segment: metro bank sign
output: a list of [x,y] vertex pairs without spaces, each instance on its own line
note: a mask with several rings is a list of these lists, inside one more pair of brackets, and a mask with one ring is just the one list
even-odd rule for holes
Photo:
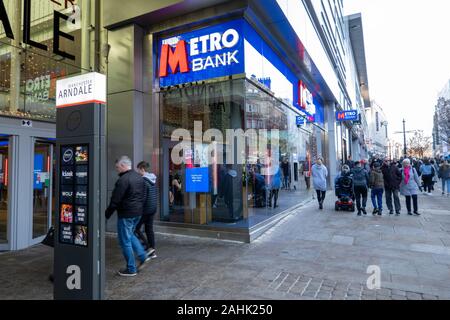
[[240,74],[245,72],[244,61],[244,37],[242,31],[242,20],[236,20],[174,36],[173,37],[160,39],[158,43],[158,48],[159,56],[158,63],[159,69],[157,73],[160,80],[160,86],[163,87],[198,81],[236,74]]

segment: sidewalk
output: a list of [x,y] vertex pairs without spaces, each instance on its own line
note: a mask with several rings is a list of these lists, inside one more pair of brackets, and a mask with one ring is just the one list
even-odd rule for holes
[[[406,215],[404,208],[400,216],[372,216],[370,203],[367,216],[357,217],[355,213],[334,212],[334,192],[328,192],[324,211],[318,211],[316,201],[296,210],[272,229],[250,244],[158,234],[157,238],[158,256],[135,278],[121,278],[114,273],[125,264],[114,237],[107,237],[107,284],[106,293],[107,299],[336,299],[450,299],[450,198],[440,196],[440,190],[436,190],[434,196],[419,195],[420,217]],[[52,249],[40,245],[20,252],[0,254],[0,299],[52,299],[52,285],[47,279],[52,263]],[[381,290],[368,290],[365,283],[370,275],[366,273],[368,265],[378,265],[381,271]]]

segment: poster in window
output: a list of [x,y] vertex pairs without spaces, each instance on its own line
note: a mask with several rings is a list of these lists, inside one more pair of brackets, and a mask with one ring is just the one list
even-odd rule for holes
[[88,166],[86,165],[81,165],[76,167],[76,184],[86,185],[88,182]]
[[73,221],[73,206],[69,204],[61,204],[60,221],[66,223],[72,223]]
[[74,172],[73,167],[61,167],[61,184],[65,185],[69,185],[73,184],[74,178]]
[[61,150],[61,164],[62,166],[73,165],[74,163],[74,149],[71,147],[62,147]]
[[75,196],[75,200],[76,204],[81,205],[87,205],[87,186],[76,186]]
[[69,185],[62,185],[61,188],[61,203],[69,203],[69,204],[73,203],[74,197],[73,186]]
[[73,238],[72,229],[72,225],[68,224],[63,224],[63,222],[60,226],[60,242],[64,243],[73,244]]
[[87,227],[85,226],[76,225],[74,228],[74,244],[83,246],[87,246]]
[[88,146],[77,146],[75,152],[75,160],[76,164],[87,164],[88,162]]
[[76,206],[75,209],[75,223],[84,225],[87,224],[87,207],[85,206]]

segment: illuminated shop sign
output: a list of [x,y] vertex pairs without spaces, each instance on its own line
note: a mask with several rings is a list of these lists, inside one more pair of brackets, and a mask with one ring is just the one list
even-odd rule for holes
[[303,82],[304,81],[299,81],[298,84],[298,93],[299,91],[298,98],[298,105],[308,113],[313,116],[316,112],[316,107],[314,103],[313,96],[313,94],[311,93]]
[[349,110],[345,111],[337,111],[336,114],[336,120],[339,121],[358,121],[359,119],[357,110]]
[[159,40],[159,70],[158,74],[161,86],[167,86],[196,81],[204,80],[224,76],[242,73],[244,72],[244,57],[242,27],[242,21],[236,20],[171,37]]

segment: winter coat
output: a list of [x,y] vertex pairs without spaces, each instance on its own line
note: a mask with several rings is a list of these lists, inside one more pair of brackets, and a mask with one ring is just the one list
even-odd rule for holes
[[405,178],[404,169],[401,169],[402,179],[400,186],[400,191],[401,195],[408,196],[417,195],[419,192],[420,181],[416,169],[412,167],[410,167],[410,176],[409,180],[407,184],[405,182]]
[[433,176],[435,175],[434,168],[432,164],[422,164],[420,167],[420,172],[422,176]]
[[113,213],[117,210],[119,218],[132,218],[142,216],[144,199],[144,180],[140,174],[133,170],[130,170],[119,174],[119,178],[116,183],[112,194],[110,203],[105,213],[105,217],[109,219]]
[[385,165],[383,165],[382,170],[384,181],[384,185],[386,189],[396,190],[399,189],[402,178],[401,172],[400,170],[395,163],[393,163],[389,166]]
[[281,188],[281,172],[279,168],[276,173],[272,176],[271,187],[272,190],[276,190]]
[[323,164],[321,165],[314,164],[312,167],[312,173],[313,185],[315,190],[326,191],[327,189],[327,179],[328,173],[327,169]]
[[450,165],[448,165],[442,164],[439,168],[439,178],[442,179],[450,179]]
[[146,214],[153,215],[156,213],[157,209],[157,194],[156,177],[157,176],[152,173],[145,173],[143,177],[144,179],[144,195],[143,214]]
[[352,171],[352,173],[353,183],[355,187],[363,187],[368,188],[369,182],[369,176],[367,170],[361,167],[355,167]]
[[374,168],[370,173],[369,184],[370,188],[373,189],[383,189],[384,187],[384,182],[383,175],[380,169],[378,169]]

